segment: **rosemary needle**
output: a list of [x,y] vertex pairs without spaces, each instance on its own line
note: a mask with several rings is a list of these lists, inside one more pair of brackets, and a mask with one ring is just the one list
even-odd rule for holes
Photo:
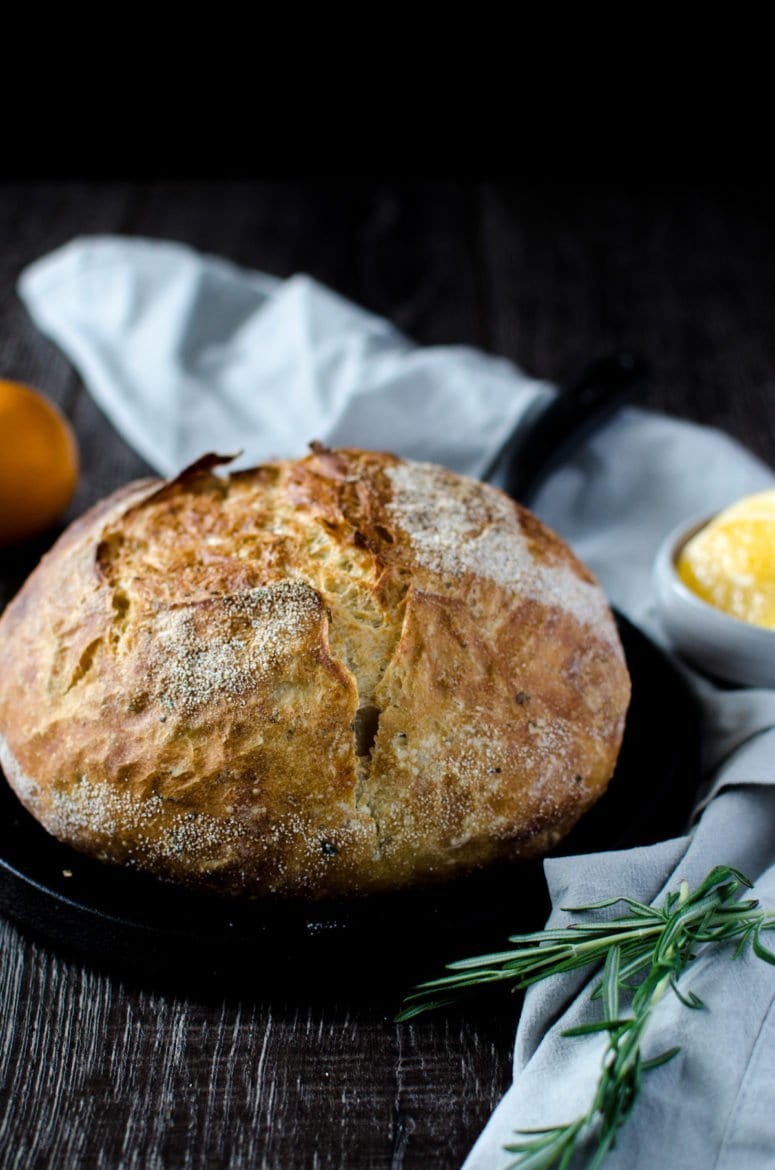
[[761,942],[762,931],[775,929],[775,913],[760,909],[757,901],[742,896],[752,883],[732,867],[718,866],[692,891],[684,881],[657,909],[624,896],[584,906],[568,908],[569,912],[585,914],[621,903],[627,906],[627,913],[609,920],[572,922],[568,926],[510,937],[513,949],[447,964],[448,975],[420,984],[406,999],[396,1021],[405,1021],[489,984],[504,983],[517,990],[562,972],[603,964],[602,975],[591,995],[602,1002],[602,1019],[564,1032],[568,1037],[607,1032],[608,1041],[590,1110],[569,1123],[538,1131],[525,1131],[505,1150],[518,1156],[509,1165],[512,1170],[567,1170],[576,1150],[589,1149],[589,1170],[597,1170],[615,1143],[617,1132],[632,1110],[640,1090],[643,1073],[672,1059],[680,1049],[673,1048],[648,1061],[642,1059],[641,1044],[655,1007],[664,994],[671,989],[688,1008],[696,1009],[704,1006],[696,994],[679,989],[678,981],[703,946],[736,943],[733,957],[737,958],[750,946],[759,958],[775,965],[775,955]]

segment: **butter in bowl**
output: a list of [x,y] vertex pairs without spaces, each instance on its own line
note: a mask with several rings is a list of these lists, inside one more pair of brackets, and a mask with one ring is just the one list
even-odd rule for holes
[[655,562],[655,582],[659,614],[671,643],[686,659],[704,671],[726,681],[749,686],[775,687],[775,489],[743,498],[715,516],[684,523],[670,533],[661,546]]

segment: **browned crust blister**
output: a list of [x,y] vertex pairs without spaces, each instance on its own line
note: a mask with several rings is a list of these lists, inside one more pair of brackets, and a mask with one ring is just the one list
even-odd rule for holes
[[496,490],[430,465],[407,463],[387,454],[316,447],[308,458],[217,475],[218,457],[207,456],[170,482],[145,480],[116,493],[68,528],[0,619],[0,762],[21,800],[53,835],[92,855],[191,885],[234,893],[318,896],[419,884],[496,860],[542,853],[567,832],[606,787],[620,746],[630,686],[613,620],[597,583],[555,534]]

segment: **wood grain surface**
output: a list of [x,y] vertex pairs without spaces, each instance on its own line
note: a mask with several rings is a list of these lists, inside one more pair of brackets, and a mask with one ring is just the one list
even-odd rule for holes
[[[117,232],[175,239],[282,276],[304,269],[427,344],[471,344],[516,360],[529,372],[554,380],[570,379],[589,359],[624,346],[647,355],[656,373],[646,405],[723,427],[775,464],[775,236],[768,192],[698,190],[627,192],[464,183],[118,183],[53,182],[0,185],[0,375],[40,386],[63,406],[77,428],[84,468],[70,516],[146,468],[100,413],[63,357],[35,331],[13,291],[22,266],[80,233]],[[508,1083],[516,1003],[492,1000],[471,1013],[451,1012],[398,1028],[389,1022],[392,1005],[382,997],[262,997],[258,971],[255,996],[231,996],[215,985],[195,993],[150,987],[58,955],[0,920],[0,1167],[22,1170],[32,1167],[231,1168],[401,1170],[458,1167]],[[0,556],[0,606],[9,599],[50,542],[51,536]]]

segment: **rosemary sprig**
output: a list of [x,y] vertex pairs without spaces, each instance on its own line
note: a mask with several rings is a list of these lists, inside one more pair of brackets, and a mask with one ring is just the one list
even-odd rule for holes
[[[761,942],[762,931],[775,929],[775,913],[760,909],[757,901],[741,896],[752,883],[732,867],[718,866],[692,892],[684,881],[678,891],[669,893],[660,909],[621,896],[586,906],[567,908],[571,913],[585,913],[624,903],[628,913],[611,920],[572,922],[570,926],[510,937],[514,949],[447,964],[452,973],[422,984],[406,998],[397,1020],[404,1021],[453,1001],[461,993],[471,992],[493,983],[504,983],[516,991],[558,973],[603,964],[602,978],[592,991],[592,998],[602,1000],[602,1019],[564,1032],[568,1037],[604,1032],[609,1038],[590,1111],[570,1123],[537,1131],[524,1131],[505,1151],[518,1155],[509,1170],[566,1170],[580,1145],[594,1141],[589,1170],[596,1170],[615,1143],[617,1132],[632,1110],[641,1087],[643,1073],[672,1059],[680,1049],[673,1048],[646,1062],[641,1055],[642,1040],[655,1007],[670,988],[689,1009],[704,1007],[696,994],[679,989],[678,982],[701,948],[712,944],[735,943],[734,958],[739,957],[750,944],[756,956],[775,965],[775,955]],[[623,1014],[622,1001],[629,1002],[629,1014]]]

